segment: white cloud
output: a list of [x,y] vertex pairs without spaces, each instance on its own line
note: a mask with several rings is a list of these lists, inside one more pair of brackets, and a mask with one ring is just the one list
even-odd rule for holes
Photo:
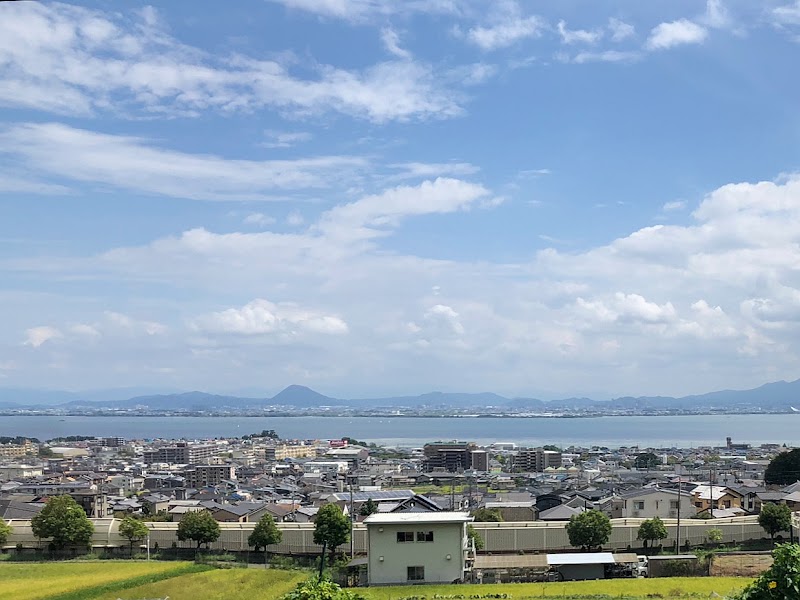
[[0,132],[0,152],[22,161],[32,170],[71,180],[166,196],[206,200],[266,200],[294,189],[325,188],[346,177],[350,177],[367,164],[363,158],[346,156],[325,156],[306,159],[261,161],[225,159],[217,156],[193,154],[158,148],[142,138],[104,134],[53,123],[30,123],[13,125]]
[[104,317],[105,323],[101,326],[111,331],[122,332],[129,334],[144,334],[148,336],[156,336],[165,334],[168,328],[159,322],[137,319],[125,314],[112,311],[104,311]]
[[251,225],[255,226],[262,227],[268,226],[276,223],[276,219],[268,215],[261,213],[253,213],[246,215],[242,222],[246,225]]
[[724,4],[722,0],[707,0],[706,11],[704,15],[699,19],[701,23],[711,28],[722,29],[729,28],[732,24],[732,18],[727,8]]
[[289,303],[275,304],[263,299],[256,299],[240,308],[232,308],[198,318],[192,324],[196,330],[211,334],[264,335],[274,335],[291,336],[303,333],[333,335],[339,335],[348,333],[348,325],[336,315],[328,315],[318,311],[305,309]]
[[577,64],[581,64],[597,62],[632,62],[641,58],[639,52],[609,50],[597,52],[578,52],[574,57],[565,56],[565,61]]
[[411,15],[416,13],[439,14],[456,14],[460,12],[459,7],[460,2],[456,0],[405,0],[401,2],[394,0],[269,0],[283,5],[290,9],[308,12],[322,17],[335,18],[353,22],[364,22],[379,18],[383,18],[394,15]]
[[440,79],[431,66],[404,60],[377,64],[357,72],[313,63],[314,76],[303,78],[293,75],[283,63],[240,55],[214,55],[180,43],[154,22],[152,12],[140,12],[141,22],[133,25],[123,15],[58,4],[28,3],[1,3],[0,8],[0,105],[37,109],[67,115],[88,115],[101,111],[194,116],[209,110],[246,113],[269,107],[291,115],[320,114],[333,111],[376,122],[451,117],[462,113],[458,93],[439,87]]
[[25,331],[26,337],[24,344],[31,346],[34,348],[38,348],[47,342],[56,339],[62,338],[63,334],[56,328],[48,326],[39,326],[30,328]]
[[653,28],[645,45],[648,50],[659,50],[668,49],[678,45],[695,44],[699,44],[704,42],[708,35],[708,31],[703,27],[693,22],[686,19],[682,19],[675,21],[662,23]]
[[287,215],[286,220],[286,224],[293,227],[297,227],[302,225],[305,223],[305,219],[302,214],[297,211],[292,211]]
[[388,27],[381,30],[381,40],[384,46],[389,53],[401,59],[411,59],[411,53],[400,46],[400,39],[398,33],[394,30]]
[[264,132],[268,141],[262,143],[261,146],[268,148],[286,148],[311,140],[313,136],[310,132],[291,132],[268,130]]
[[677,201],[672,201],[665,203],[662,207],[662,211],[667,212],[682,210],[686,208],[687,202],[683,200]]
[[518,3],[512,0],[507,0],[493,3],[493,9],[485,25],[480,25],[469,29],[464,35],[469,41],[486,51],[494,50],[510,46],[524,39],[539,37],[544,30],[546,23],[541,17],[534,15],[524,16]]
[[474,174],[480,171],[478,167],[469,163],[458,162],[446,163],[432,163],[410,162],[408,163],[397,163],[389,165],[389,168],[401,170],[399,174],[389,176],[389,180],[416,179],[433,178],[447,176],[461,176]]
[[480,185],[449,178],[438,178],[433,181],[426,181],[417,186],[401,186],[390,189],[378,195],[367,196],[353,203],[338,206],[323,214],[317,226],[321,232],[336,239],[368,239],[386,235],[387,228],[396,227],[405,217],[442,213],[448,213],[466,209],[477,201],[486,199],[489,195],[489,191]]
[[[527,260],[502,262],[446,258],[450,252],[427,245],[424,257],[403,251],[406,242],[383,243],[408,218],[475,208],[495,194],[476,183],[443,179],[412,186],[398,186],[331,209],[302,231],[282,234],[268,231],[219,233],[197,228],[141,246],[114,249],[92,258],[2,259],[2,273],[24,271],[27,278],[51,282],[60,277],[90,277],[109,286],[122,281],[131,289],[146,289],[142,283],[157,282],[150,309],[138,308],[139,321],[161,323],[166,329],[158,336],[124,334],[126,319],[88,318],[64,309],[64,318],[48,321],[63,337],[51,350],[70,349],[77,358],[68,375],[82,364],[107,365],[116,355],[128,365],[169,366],[176,381],[234,386],[244,381],[291,383],[302,371],[304,384],[347,388],[358,374],[374,389],[407,389],[409,372],[424,390],[444,381],[457,381],[463,389],[489,389],[513,393],[535,388],[544,377],[554,389],[573,389],[576,371],[588,390],[607,389],[611,393],[689,393],[721,387],[750,387],[771,379],[797,379],[800,352],[800,177],[788,176],[780,180],[726,185],[688,203],[696,207],[689,224],[644,227],[609,243],[583,250],[547,248]],[[30,308],[38,314],[53,314],[71,297],[60,296]],[[86,323],[101,333],[103,338],[80,337],[68,328],[73,323]],[[161,307],[165,288],[190,293],[185,301]],[[12,374],[14,381],[43,371],[27,362]],[[326,316],[346,324],[347,345],[339,335],[321,335],[342,325]],[[269,298],[233,308],[229,298]],[[124,354],[137,341],[150,349],[133,356]]]
[[563,43],[568,44],[582,43],[585,44],[596,44],[603,36],[603,32],[600,30],[594,30],[590,31],[586,30],[569,30],[566,25],[566,21],[562,20],[557,23],[557,30]]
[[632,25],[616,18],[610,18],[608,24],[608,28],[611,35],[611,40],[614,42],[621,42],[635,35],[635,27]]
[[77,324],[73,325],[69,328],[69,332],[77,335],[86,337],[90,338],[94,338],[101,337],[102,334],[98,330],[96,326],[88,324],[82,323]]
[[794,4],[789,4],[777,7],[772,10],[771,13],[775,23],[779,25],[800,25],[800,0],[795,0]]

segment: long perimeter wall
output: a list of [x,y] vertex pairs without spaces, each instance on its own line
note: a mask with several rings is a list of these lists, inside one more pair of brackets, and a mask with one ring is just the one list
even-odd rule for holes
[[[473,523],[474,527],[484,540],[484,552],[501,553],[533,552],[571,549],[564,522],[529,522]],[[706,541],[708,529],[721,529],[724,542],[739,542],[767,537],[764,531],[758,524],[756,516],[712,520],[682,520],[680,526],[680,540],[681,546],[688,540],[691,545],[700,545]],[[270,552],[282,554],[318,554],[322,548],[312,542],[314,524],[281,523],[277,525],[283,534],[283,542],[269,548]],[[221,537],[210,547],[217,550],[248,551],[247,539],[256,523],[220,523]],[[636,538],[641,519],[616,519],[611,521],[613,526],[611,538],[605,549],[612,550],[640,547],[641,543]],[[92,543],[96,548],[128,547],[128,541],[120,536],[118,530],[120,519],[93,519],[95,530]],[[149,541],[151,547],[168,548],[173,547],[194,548],[194,543],[177,541],[177,523],[147,523],[151,530]],[[43,545],[34,537],[28,520],[7,521],[14,529],[4,548],[13,549],[19,543],[24,548],[36,548]],[[354,549],[357,554],[366,554],[366,526],[356,523],[354,534]],[[664,520],[670,536],[662,542],[664,546],[674,545],[678,523],[674,520]],[[349,551],[348,544],[340,550]]]

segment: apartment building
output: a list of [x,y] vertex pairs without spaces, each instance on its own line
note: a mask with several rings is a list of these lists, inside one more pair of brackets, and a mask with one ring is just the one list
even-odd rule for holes
[[28,454],[32,454],[36,453],[36,446],[26,439],[22,444],[0,444],[0,459],[9,458],[17,458],[22,457]]
[[225,465],[196,465],[190,468],[186,469],[183,473],[187,487],[197,488],[202,487],[219,485],[224,481],[236,479],[236,466],[227,464]]
[[281,461],[290,458],[315,458],[317,454],[315,446],[302,444],[291,445],[287,444],[283,444],[272,447],[265,448],[265,459],[271,461]]
[[216,448],[210,445],[190,444],[184,442],[180,442],[171,446],[164,446],[157,448],[143,451],[143,458],[144,462],[150,464],[157,463],[180,464],[196,464],[208,463],[212,457],[216,454]]
[[543,472],[549,468],[558,468],[562,466],[562,457],[561,453],[557,451],[545,450],[541,448],[522,448],[511,454],[511,470],[514,472]]
[[471,442],[462,442],[455,441],[451,442],[437,442],[426,444],[423,448],[423,471],[427,472],[440,471],[457,472],[472,468],[472,454],[477,448],[476,444]]

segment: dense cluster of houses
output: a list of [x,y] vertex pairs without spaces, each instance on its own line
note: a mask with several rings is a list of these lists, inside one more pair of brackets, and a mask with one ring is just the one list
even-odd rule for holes
[[[30,519],[50,496],[69,493],[92,518],[137,514],[150,519],[178,521],[188,512],[208,511],[220,522],[254,522],[268,514],[278,522],[312,522],[320,506],[334,501],[360,522],[372,511],[363,508],[367,503],[380,513],[403,512],[412,507],[415,512],[468,511],[486,509],[506,521],[564,521],[588,509],[600,510],[612,518],[724,518],[759,513],[764,503],[781,503],[800,510],[800,483],[780,489],[766,489],[762,475],[771,457],[785,449],[771,445],[754,448],[729,442],[720,448],[668,449],[618,448],[572,448],[564,449],[520,448],[509,442],[483,447],[463,442],[433,442],[419,449],[386,449],[333,440],[290,441],[252,437],[245,439],[220,439],[196,441],[99,439],[60,444],[57,456],[38,460],[36,445],[26,444],[27,455],[16,454],[0,459],[0,519]],[[636,460],[643,455],[650,457],[645,468]]]

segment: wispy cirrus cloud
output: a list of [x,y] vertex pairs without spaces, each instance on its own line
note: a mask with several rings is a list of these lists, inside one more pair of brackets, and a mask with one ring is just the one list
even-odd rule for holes
[[433,66],[407,60],[378,63],[360,70],[348,70],[322,64],[312,64],[312,77],[293,75],[288,65],[275,60],[264,60],[243,55],[216,55],[184,44],[171,36],[160,24],[154,9],[139,12],[135,25],[119,14],[60,4],[2,3],[0,7],[0,105],[37,109],[60,114],[88,116],[102,111],[119,114],[193,116],[211,110],[223,113],[248,113],[268,107],[290,115],[311,115],[335,112],[376,122],[453,117],[463,112],[457,92],[442,88]]
[[458,28],[455,29],[456,35],[463,37],[486,52],[507,47],[527,38],[533,38],[541,36],[546,27],[546,21],[539,16],[525,14],[519,4],[514,0],[505,0],[493,4],[492,9],[486,19],[479,24],[463,32]]
[[142,138],[104,134],[56,123],[28,123],[9,126],[0,132],[0,153],[31,170],[65,180],[113,187],[166,196],[204,200],[265,200],[279,198],[293,190],[328,188],[352,176],[367,166],[365,158],[350,156],[325,156],[293,160],[233,160],[211,155],[192,154],[161,148]]

